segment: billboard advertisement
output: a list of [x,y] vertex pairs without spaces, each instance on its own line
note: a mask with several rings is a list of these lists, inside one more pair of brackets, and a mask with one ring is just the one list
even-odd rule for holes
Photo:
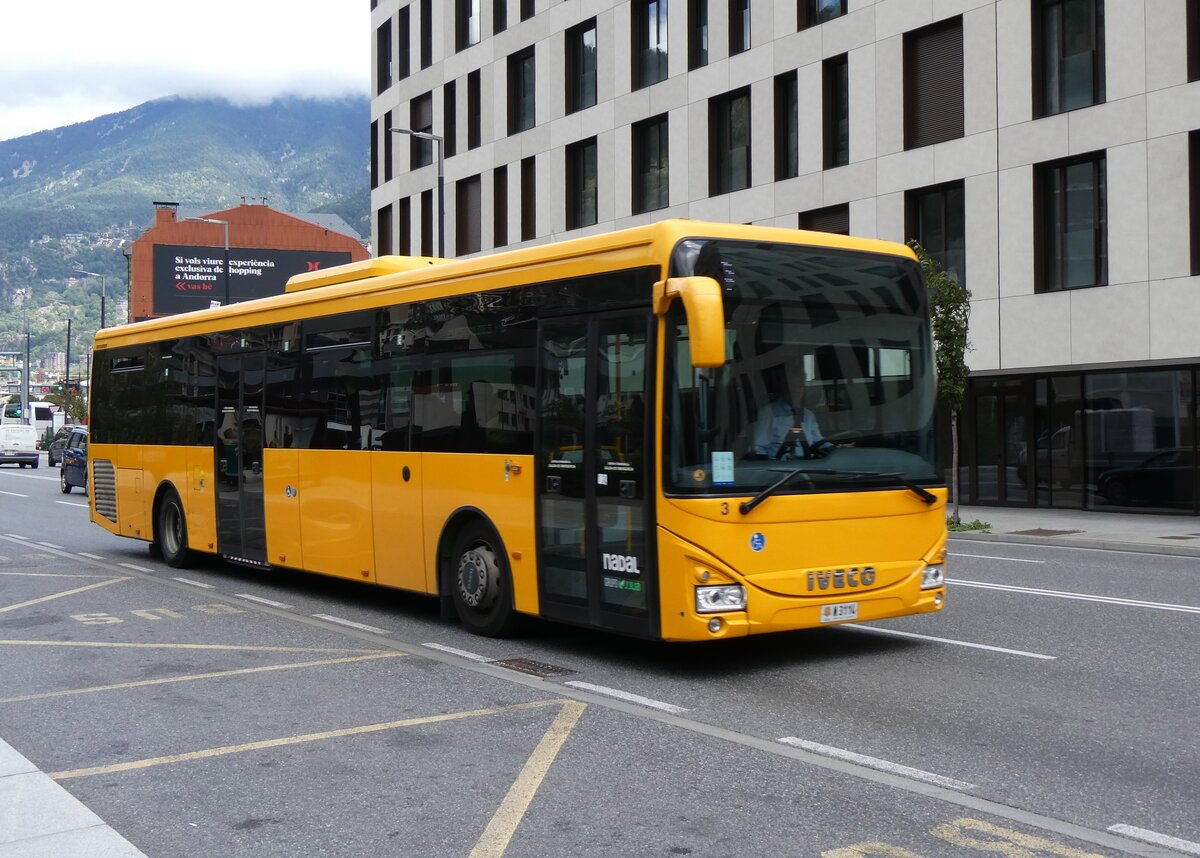
[[[224,247],[167,245],[155,245],[153,263],[153,313],[158,314],[175,314],[208,308],[213,301],[225,303]],[[296,274],[319,270],[351,262],[351,254],[347,252],[239,248],[229,249],[229,302],[234,303],[283,293],[287,279]]]

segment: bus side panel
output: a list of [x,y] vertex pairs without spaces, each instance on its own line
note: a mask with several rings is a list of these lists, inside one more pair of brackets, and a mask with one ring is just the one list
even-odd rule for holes
[[[94,469],[99,462],[107,474],[110,464],[114,473],[119,448],[112,444],[89,444],[88,458],[89,480],[89,508],[90,520],[95,524],[112,533],[120,535],[119,512],[114,515],[117,521],[111,520],[97,509],[98,501],[101,508],[108,510],[115,509],[119,511],[121,501],[119,496],[114,497],[116,489],[114,484],[111,489],[102,487],[98,491],[94,475]],[[103,499],[97,494],[104,494]]]
[[263,472],[264,508],[268,563],[295,568],[304,568],[301,533],[300,501],[297,489],[299,485],[299,451],[294,449],[265,448],[263,452],[264,459]]
[[[153,540],[154,516],[153,503],[159,487],[165,483],[169,483],[174,486],[186,508],[188,501],[189,455],[190,447],[150,446],[143,449],[142,455],[143,509],[142,514],[144,525],[144,538]],[[195,539],[189,526],[189,541]]]
[[539,611],[538,586],[536,568],[534,501],[534,461],[532,456],[434,454],[428,453],[422,456],[425,477],[423,485],[424,518],[427,525],[425,549],[431,585],[436,583],[437,544],[448,517],[465,505],[476,507],[484,513],[497,530],[508,553],[508,561],[513,577],[514,606],[519,611],[536,615]]
[[436,592],[436,578],[426,569],[424,541],[422,490],[423,479],[420,454],[395,452],[371,452],[371,483],[374,541],[377,581],[383,585],[427,593]]
[[363,581],[376,581],[370,504],[371,457],[369,451],[325,450],[299,450],[298,454],[301,539],[305,570]]
[[216,536],[214,458],[213,448],[209,446],[192,446],[187,448],[188,476],[186,488],[180,484],[176,484],[182,495],[186,490],[186,497],[180,497],[185,505],[187,518],[189,547],[196,550],[216,553]]
[[116,480],[118,500],[118,524],[120,535],[148,540],[153,539],[146,508],[152,497],[148,500],[143,493],[142,447],[126,445],[117,448],[116,471]]

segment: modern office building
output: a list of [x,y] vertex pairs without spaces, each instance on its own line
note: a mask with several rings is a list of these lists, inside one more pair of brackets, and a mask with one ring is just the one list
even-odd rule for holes
[[[372,0],[374,92],[372,107],[372,218],[377,253],[435,255],[442,222],[446,255],[466,255],[679,216],[837,231],[896,240],[919,239],[971,292],[971,388],[961,427],[963,500],[973,503],[1197,513],[1196,397],[1200,336],[1200,0]],[[439,206],[439,166],[444,162],[444,204]]]

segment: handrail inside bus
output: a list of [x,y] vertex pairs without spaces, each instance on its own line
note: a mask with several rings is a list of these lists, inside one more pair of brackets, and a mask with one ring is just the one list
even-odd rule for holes
[[379,276],[412,270],[455,261],[449,259],[433,257],[393,256],[387,255],[337,266],[333,268],[294,275],[286,282],[285,294]]

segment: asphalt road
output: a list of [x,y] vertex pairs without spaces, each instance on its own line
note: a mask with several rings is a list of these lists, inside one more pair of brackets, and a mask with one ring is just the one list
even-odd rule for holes
[[[949,607],[937,615],[716,644],[658,645],[538,622],[509,641],[471,637],[426,598],[291,573],[259,573],[215,563],[174,571],[148,555],[144,544],[111,536],[88,522],[84,495],[59,493],[57,468],[0,469],[0,736],[146,855],[517,856],[739,855],[911,856],[1200,855],[1200,559],[962,540],[951,542]],[[0,813],[0,858],[17,853]]]

